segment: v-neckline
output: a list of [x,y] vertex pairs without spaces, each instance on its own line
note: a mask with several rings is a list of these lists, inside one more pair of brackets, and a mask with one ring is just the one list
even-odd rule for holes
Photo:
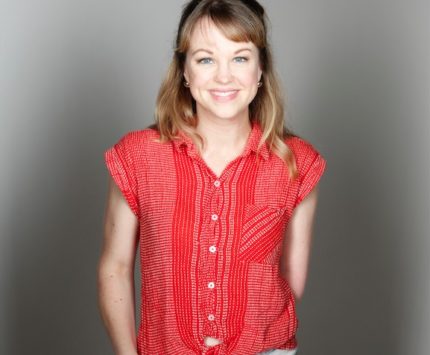
[[250,141],[253,134],[255,128],[254,123],[251,123],[251,128],[249,132],[248,131],[248,136],[244,145],[239,154],[237,155],[232,159],[227,162],[221,170],[219,174],[216,173],[199,152],[198,152],[196,147],[193,148],[196,149],[196,155],[203,164],[205,167],[216,179],[221,180],[230,168],[236,161],[241,159],[247,152],[249,149]]

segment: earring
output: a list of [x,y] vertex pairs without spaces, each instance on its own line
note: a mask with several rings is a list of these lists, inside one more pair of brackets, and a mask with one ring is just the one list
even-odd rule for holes
[[190,86],[189,82],[188,81],[184,81],[184,83],[183,83],[185,87],[189,88]]
[[260,87],[263,85],[262,81],[258,81],[257,86]]

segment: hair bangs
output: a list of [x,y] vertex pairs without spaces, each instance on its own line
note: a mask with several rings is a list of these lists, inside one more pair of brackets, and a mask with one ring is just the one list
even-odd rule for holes
[[210,15],[210,19],[215,25],[224,35],[228,39],[235,42],[252,42],[258,48],[264,47],[264,31],[254,22],[250,19],[243,16],[234,16],[234,14],[213,11]]
[[190,47],[190,40],[192,33],[197,26],[201,26],[203,21],[208,20],[212,22],[223,34],[228,39],[235,42],[251,42],[259,49],[265,48],[266,42],[266,30],[263,22],[251,11],[244,5],[239,5],[240,9],[224,4],[217,4],[216,1],[204,7],[197,9],[190,15],[179,36],[176,51],[185,54]]

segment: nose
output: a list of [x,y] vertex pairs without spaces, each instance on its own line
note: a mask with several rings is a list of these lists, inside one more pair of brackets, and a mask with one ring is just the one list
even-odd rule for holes
[[232,78],[232,73],[229,62],[219,62],[218,66],[217,67],[215,78],[216,81],[223,84],[231,82]]

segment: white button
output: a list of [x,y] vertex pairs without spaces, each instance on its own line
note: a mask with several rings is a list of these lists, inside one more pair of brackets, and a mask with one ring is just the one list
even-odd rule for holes
[[212,214],[211,219],[212,217],[213,222],[214,221],[218,220],[218,215],[216,214]]
[[212,321],[216,318],[215,317],[213,314],[209,314],[208,316],[208,320]]
[[220,186],[220,182],[221,181],[218,180],[214,181],[214,185],[215,187],[219,187]]
[[211,246],[210,245],[209,250],[211,253],[215,253],[217,249],[216,246]]
[[209,282],[208,284],[208,288],[213,289],[215,287],[215,283],[213,282]]

